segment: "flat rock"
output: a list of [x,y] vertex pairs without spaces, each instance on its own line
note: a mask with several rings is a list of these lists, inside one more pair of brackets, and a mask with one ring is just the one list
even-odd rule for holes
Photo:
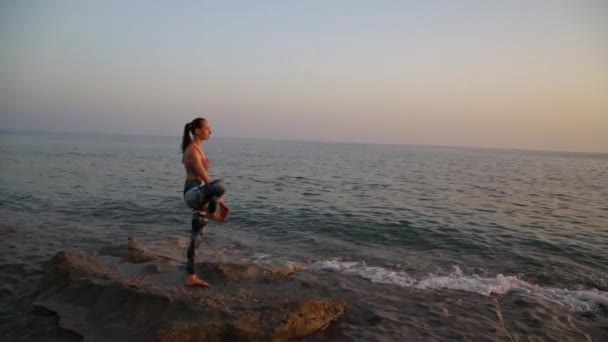
[[[187,288],[182,285],[184,273],[183,267],[167,267],[167,261],[141,249],[125,248],[126,252],[116,255],[132,263],[129,268],[121,267],[99,257],[72,252],[58,252],[47,264],[46,271],[39,284],[33,306],[57,313],[61,328],[82,336],[84,340],[105,341],[285,341],[306,336],[322,330],[341,318],[346,309],[343,303],[332,298],[326,288],[299,280],[294,276],[296,269],[270,270],[251,264],[215,263],[201,263],[196,270],[198,274],[213,285],[211,289]],[[129,253],[151,256],[149,262],[128,258]]]

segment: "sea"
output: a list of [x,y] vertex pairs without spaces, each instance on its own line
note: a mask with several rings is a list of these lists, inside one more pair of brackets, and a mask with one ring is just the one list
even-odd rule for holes
[[[227,187],[226,200],[233,212],[228,222],[208,224],[197,259],[255,263],[265,267],[298,266],[326,287],[331,294],[346,301],[350,309],[343,321],[312,340],[363,341],[454,340],[604,340],[608,335],[608,154],[470,148],[274,140],[214,137],[203,146],[213,164],[211,177],[223,179]],[[61,249],[95,253],[105,246],[125,243],[130,236],[149,248],[185,261],[191,213],[181,199],[185,175],[179,145],[182,137],[61,133],[0,133],[0,233],[0,322],[7,322],[26,312],[14,304],[34,289],[47,260]]]

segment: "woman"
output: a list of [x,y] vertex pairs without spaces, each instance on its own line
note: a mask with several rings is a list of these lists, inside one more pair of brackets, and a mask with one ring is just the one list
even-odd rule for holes
[[[226,220],[230,212],[222,197],[225,191],[221,180],[212,180],[209,174],[211,163],[204,152],[203,147],[204,142],[210,138],[212,132],[209,122],[203,118],[195,118],[192,122],[185,125],[181,147],[183,155],[182,161],[187,173],[183,194],[185,203],[193,210],[191,225],[191,237],[187,255],[187,275],[185,281],[186,286],[192,286],[211,287],[208,283],[198,277],[195,272],[194,262],[198,237],[209,219],[220,221]],[[219,213],[217,211],[219,205]]]

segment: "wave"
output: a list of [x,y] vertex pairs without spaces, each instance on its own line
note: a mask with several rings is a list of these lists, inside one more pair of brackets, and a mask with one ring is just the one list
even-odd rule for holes
[[454,271],[446,275],[429,275],[420,279],[414,277],[402,271],[389,270],[381,267],[368,266],[362,262],[349,262],[337,260],[327,260],[312,264],[313,270],[351,274],[367,279],[374,283],[392,284],[398,286],[423,290],[449,289],[475,293],[485,296],[490,296],[494,294],[501,295],[512,293],[528,296],[565,307],[569,311],[578,313],[595,311],[602,307],[608,307],[608,292],[595,289],[569,289],[546,287],[527,282],[515,276],[506,276],[499,274],[494,277],[483,277],[476,275],[465,275],[458,266],[454,266]]

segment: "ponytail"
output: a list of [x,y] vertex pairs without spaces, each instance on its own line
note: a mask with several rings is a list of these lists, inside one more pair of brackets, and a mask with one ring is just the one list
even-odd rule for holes
[[190,134],[192,125],[191,123],[187,123],[184,128],[184,129],[181,146],[182,153],[184,153],[186,148],[189,146],[192,141]]

